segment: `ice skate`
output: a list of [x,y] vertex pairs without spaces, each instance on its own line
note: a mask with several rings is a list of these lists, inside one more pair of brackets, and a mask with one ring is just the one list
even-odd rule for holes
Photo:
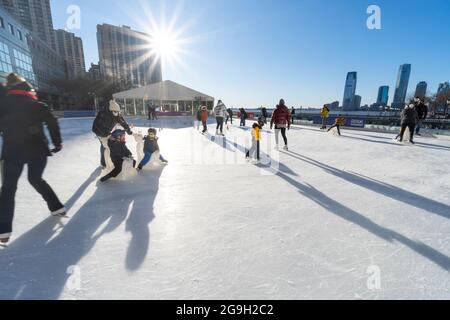
[[52,212],[51,211],[51,215],[54,217],[61,218],[67,218],[67,211],[65,207],[62,208],[56,211]]

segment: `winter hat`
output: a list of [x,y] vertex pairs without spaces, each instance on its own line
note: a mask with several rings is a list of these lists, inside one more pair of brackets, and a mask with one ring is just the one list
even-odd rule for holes
[[156,135],[157,134],[157,130],[154,128],[149,128],[148,131],[149,134],[152,133]]
[[111,112],[115,112],[120,113],[121,111],[120,106],[113,100],[112,99],[109,103],[109,109]]
[[202,106],[202,110],[207,110],[207,107],[206,106]]
[[6,86],[7,86],[9,90],[17,90],[30,91],[34,91],[34,89],[32,85],[26,81],[26,79],[14,73],[10,73],[7,77],[7,82]]
[[285,103],[284,99],[281,99],[279,103],[280,106],[284,106],[285,104]]
[[122,136],[126,134],[126,131],[124,130],[118,129],[112,132],[112,136],[114,139],[118,139]]

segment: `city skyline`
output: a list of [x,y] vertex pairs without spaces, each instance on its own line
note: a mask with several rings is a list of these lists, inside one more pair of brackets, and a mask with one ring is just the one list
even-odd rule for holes
[[[143,4],[148,4],[158,21],[177,16],[177,26],[186,21],[188,35],[197,38],[198,42],[186,46],[189,54],[183,57],[184,65],[174,70],[164,68],[163,78],[198,87],[223,99],[230,105],[252,106],[275,104],[280,97],[284,97],[289,105],[318,107],[331,101],[339,100],[342,90],[342,75],[352,69],[358,72],[358,94],[362,96],[362,104],[373,104],[377,99],[377,88],[383,83],[395,88],[396,72],[399,65],[409,62],[414,66],[407,94],[414,94],[414,85],[425,79],[430,93],[436,93],[439,84],[448,81],[449,67],[443,63],[445,53],[450,51],[449,45],[438,40],[438,35],[429,34],[429,29],[447,30],[448,23],[436,18],[450,7],[449,2],[439,1],[424,10],[416,10],[406,1],[399,1],[395,4],[379,1],[383,22],[381,30],[368,30],[365,24],[367,17],[365,10],[370,3],[358,0],[353,6],[347,3],[337,5],[330,1],[324,5],[328,10],[320,11],[312,1],[297,3],[285,0],[280,6],[265,1],[258,2],[248,1],[239,12],[233,11],[236,1],[219,1],[213,5],[208,5],[203,1],[195,0],[180,9],[180,1],[164,1],[165,13],[160,2],[130,1],[125,4],[115,0],[107,8],[99,1],[95,3],[82,0],[75,3],[80,6],[82,14],[81,30],[71,30],[85,42],[86,65],[98,62],[98,51],[92,27],[102,23],[110,23],[114,25],[128,25],[139,31],[144,31],[140,22],[146,19],[145,13],[136,10]],[[64,28],[67,18],[66,9],[73,1],[51,1],[55,28]],[[280,27],[273,21],[263,25],[261,20],[268,15],[271,9],[275,16],[298,17],[289,28]],[[404,50],[409,44],[413,33],[431,38],[426,50]],[[337,40],[350,35],[361,43],[349,57],[343,56],[344,45],[336,45]],[[414,18],[424,19],[433,17],[433,26],[412,27],[404,16],[409,15]],[[321,18],[339,15],[345,23],[331,30],[330,21]],[[212,22],[222,11],[228,19],[225,26]],[[307,14],[312,15],[316,20],[308,19]],[[324,24],[317,26],[317,20],[321,20]],[[379,48],[369,47],[375,42]],[[240,19],[247,14],[249,19]],[[300,34],[300,41],[294,38]],[[211,77],[201,76],[210,73]]]

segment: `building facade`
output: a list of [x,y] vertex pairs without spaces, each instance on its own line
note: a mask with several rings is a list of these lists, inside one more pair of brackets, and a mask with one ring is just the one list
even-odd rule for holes
[[392,106],[392,108],[401,109],[405,106],[405,102],[408,88],[411,71],[411,64],[404,64],[400,66],[397,80],[395,92],[393,101]]
[[378,91],[377,103],[376,103],[377,105],[386,107],[388,103],[389,97],[389,86],[381,86]]
[[354,109],[355,95],[357,83],[357,72],[349,72],[346,79],[343,102],[343,109],[347,111],[347,110],[350,111]]
[[100,61],[99,63],[101,75],[105,78],[110,78],[117,83],[123,83],[125,88],[144,86],[162,81],[161,61],[156,57],[148,54],[151,51],[149,35],[135,31],[130,28],[125,26],[121,27],[114,26],[107,24],[97,25],[97,36]]
[[86,75],[86,69],[82,39],[76,36],[72,33],[68,32],[64,30],[55,30],[56,44],[57,53],[66,60],[67,66],[67,77],[71,79],[83,77]]
[[424,81],[423,81],[419,83],[418,82],[415,93],[415,97],[418,97],[424,99],[426,96],[427,88],[428,86],[426,82]]
[[353,110],[356,110],[354,111],[361,109],[362,99],[363,98],[359,95],[355,95],[354,99]]
[[101,78],[100,68],[99,64],[95,64],[91,63],[91,67],[89,68],[88,75],[91,79],[96,80],[100,80]]
[[3,8],[0,6],[0,82],[5,83],[6,81],[6,77],[9,73],[14,72],[25,78],[33,85],[37,87],[37,80],[33,69],[32,60],[32,56],[29,44],[29,31],[18,21]]
[[27,28],[34,37],[38,37],[42,40],[49,46],[54,49],[56,49],[55,37],[53,27],[52,16],[50,4],[50,0],[0,0],[0,5],[2,6],[23,25]]
[[449,92],[450,92],[450,86],[449,82],[447,82],[443,83],[439,84],[439,85],[438,89],[437,94],[445,94]]

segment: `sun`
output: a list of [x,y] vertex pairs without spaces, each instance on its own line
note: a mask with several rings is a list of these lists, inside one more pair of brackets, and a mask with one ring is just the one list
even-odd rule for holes
[[176,35],[168,30],[156,30],[152,35],[150,42],[150,47],[157,56],[163,60],[172,60],[177,57],[181,49],[180,44],[179,45],[180,40],[176,36]]

